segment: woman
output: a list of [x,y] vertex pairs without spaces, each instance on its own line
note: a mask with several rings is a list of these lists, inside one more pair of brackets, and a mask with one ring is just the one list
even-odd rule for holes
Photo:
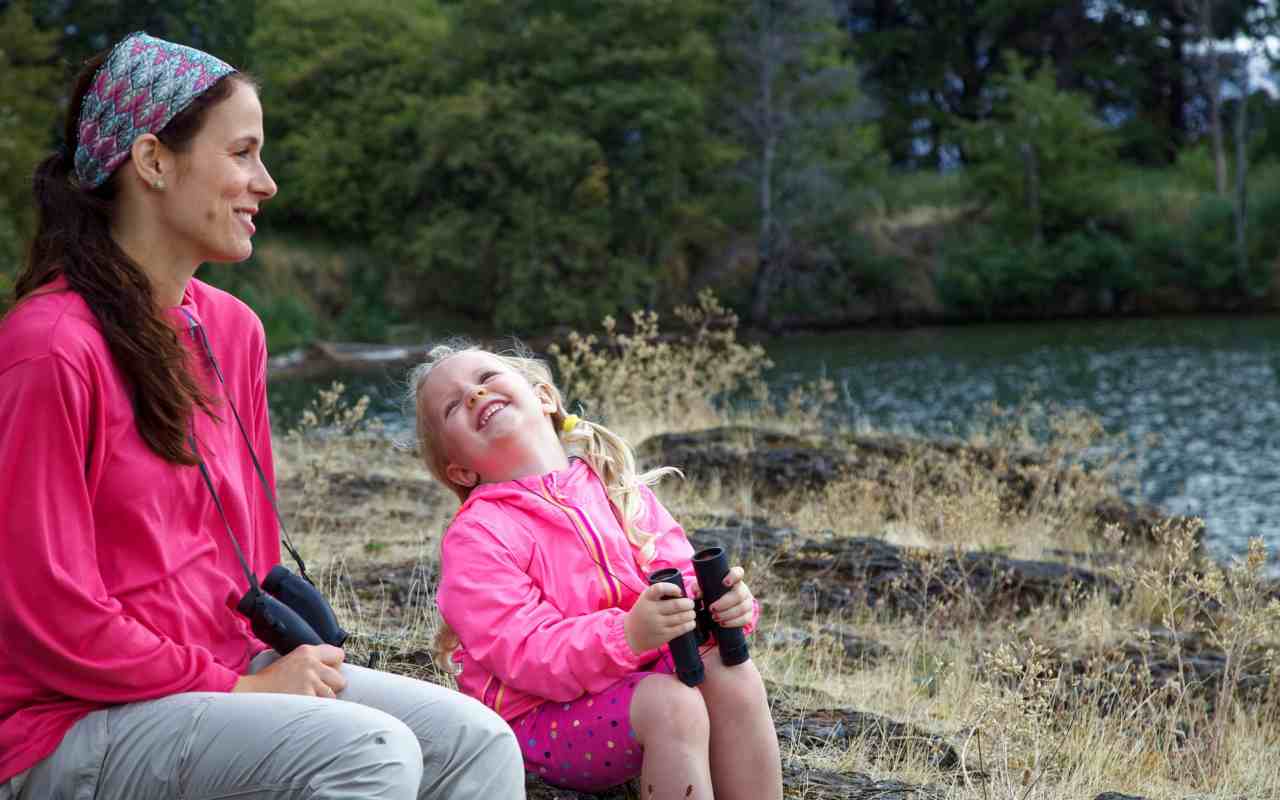
[[74,87],[66,123],[67,149],[48,157],[35,172],[39,227],[16,287],[17,304],[0,325],[0,697],[0,800],[39,798],[403,798],[524,797],[521,756],[508,726],[481,704],[442,687],[344,664],[342,650],[328,645],[301,646],[282,657],[266,648],[232,608],[248,587],[236,550],[260,577],[279,561],[278,530],[267,491],[258,483],[251,448],[273,486],[265,385],[266,342],[260,321],[242,302],[193,278],[199,263],[242,261],[252,253],[253,217],[277,189],[261,160],[262,113],[254,83],[209,54],[135,33],[87,65]]

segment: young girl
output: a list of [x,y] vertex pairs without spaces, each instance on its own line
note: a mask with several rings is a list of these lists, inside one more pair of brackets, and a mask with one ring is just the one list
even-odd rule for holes
[[[447,626],[438,643],[460,668],[459,687],[497,711],[515,730],[529,771],[560,787],[594,792],[640,775],[643,799],[781,798],[780,756],[762,679],[753,663],[724,667],[713,643],[701,647],[706,681],[692,689],[676,679],[666,642],[695,628],[692,548],[683,531],[648,488],[672,468],[639,474],[627,443],[608,430],[567,413],[546,365],[535,359],[438,346],[412,375],[419,442],[429,471],[463,501],[442,542],[442,574],[436,602]],[[729,589],[710,609],[721,626],[751,629],[760,611],[736,566],[724,580]],[[671,566],[685,574],[686,598],[671,584],[647,585],[647,574]]]

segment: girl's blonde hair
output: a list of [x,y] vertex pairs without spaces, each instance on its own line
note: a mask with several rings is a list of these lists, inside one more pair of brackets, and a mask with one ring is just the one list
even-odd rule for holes
[[[567,432],[563,423],[568,415],[561,392],[555,385],[549,365],[518,345],[508,352],[493,352],[462,340],[455,340],[431,348],[425,361],[411,371],[409,381],[419,452],[429,472],[465,502],[473,487],[456,484],[447,478],[448,456],[422,407],[424,385],[432,370],[445,360],[464,352],[483,352],[492,355],[526,379],[534,387],[545,387],[557,407],[549,419],[567,452],[583,459],[601,479],[617,518],[631,544],[640,551],[642,565],[650,562],[654,556],[656,533],[639,529],[638,522],[644,511],[641,487],[654,485],[668,474],[681,474],[677,468],[666,466],[639,473],[633,450],[623,438],[602,425],[581,419]],[[435,653],[438,663],[447,670],[451,667],[451,655],[460,643],[456,634],[442,619],[440,630],[435,639]]]

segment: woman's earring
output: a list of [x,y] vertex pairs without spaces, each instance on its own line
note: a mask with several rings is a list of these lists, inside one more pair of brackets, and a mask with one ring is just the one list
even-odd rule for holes
[[166,187],[165,181],[161,178],[157,178],[152,184],[152,187],[156,190],[164,190]]

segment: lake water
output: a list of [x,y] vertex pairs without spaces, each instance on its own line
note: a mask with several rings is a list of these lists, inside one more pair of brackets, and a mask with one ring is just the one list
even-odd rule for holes
[[[1197,515],[1206,521],[1206,542],[1219,558],[1242,552],[1250,536],[1262,536],[1275,551],[1280,544],[1280,318],[1193,318],[1176,319],[998,324],[785,337],[765,344],[776,367],[768,378],[780,388],[824,375],[839,384],[841,410],[852,422],[886,430],[927,435],[959,435],[990,418],[992,402],[1009,407],[1029,397],[1070,408],[1084,408],[1098,415],[1109,432],[1127,434],[1134,442],[1152,440],[1138,450],[1138,495],[1172,512]],[[393,422],[398,418],[394,380],[404,377],[400,370],[382,375],[343,378],[356,391],[372,395],[377,412]],[[273,381],[271,393],[277,419],[287,419],[332,376],[308,381]]]

